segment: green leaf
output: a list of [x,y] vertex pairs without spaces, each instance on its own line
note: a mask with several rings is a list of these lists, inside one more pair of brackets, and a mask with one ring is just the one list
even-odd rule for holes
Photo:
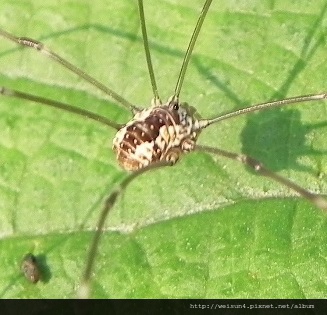
[[[92,286],[92,297],[103,298],[324,298],[327,293],[327,226],[326,215],[285,187],[255,175],[238,163],[204,153],[192,153],[182,158],[176,166],[148,173],[136,179],[123,194],[109,215],[97,257]],[[69,112],[65,112],[22,100],[0,97],[0,249],[0,297],[5,298],[74,298],[86,263],[88,250],[104,200],[126,174],[118,166],[111,148],[114,130]],[[222,113],[269,100],[326,91],[326,1],[319,0],[309,4],[305,1],[273,3],[266,1],[214,1],[199,37],[182,90],[181,99],[196,107],[202,117],[214,117]],[[42,41],[49,47],[135,104],[148,107],[152,96],[143,50],[136,1],[45,1],[33,0],[15,3],[5,0],[0,3],[0,27],[18,36],[26,36]],[[326,194],[327,144],[326,102],[316,102],[237,117],[210,127],[201,134],[199,143],[252,155],[280,174],[317,193]],[[120,123],[128,121],[130,113],[92,86],[34,50],[21,49],[1,37],[0,46],[0,85],[60,101],[98,113]],[[153,61],[161,97],[165,100],[172,95],[184,53],[204,1],[147,1],[144,5]],[[33,252],[40,262],[44,280],[34,285],[24,279],[19,264],[27,252]]]

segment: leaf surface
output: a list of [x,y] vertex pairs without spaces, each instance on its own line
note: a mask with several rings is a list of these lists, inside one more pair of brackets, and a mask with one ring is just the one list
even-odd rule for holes
[[[182,158],[176,166],[142,175],[132,183],[110,213],[97,258],[91,296],[99,298],[324,298],[327,293],[327,242],[326,215],[284,187],[255,175],[238,163],[204,153],[193,153]],[[111,146],[114,130],[79,116],[22,100],[0,97],[0,231],[1,237],[0,296],[5,298],[73,298],[86,262],[87,253],[104,199],[126,175],[117,165]],[[251,1],[214,1],[199,37],[183,86],[181,98],[197,108],[202,117],[210,117],[253,104],[270,100],[326,91],[326,1],[274,3]],[[56,52],[135,104],[148,107],[152,96],[143,50],[136,3],[132,1],[60,1],[45,1],[33,0],[15,3],[5,0],[0,3],[0,27],[18,36],[27,36],[41,41]],[[309,189],[323,194],[327,192],[326,173],[326,116],[327,104],[320,102],[267,111],[224,121],[202,132],[199,143],[248,154],[255,157],[280,174]],[[120,123],[128,121],[130,113],[95,88],[35,51],[21,48],[1,38],[0,51],[0,85],[60,101],[98,113]],[[161,97],[165,100],[172,95],[184,53],[204,1],[147,1],[144,5],[153,61]],[[27,252],[33,252],[42,263],[43,281],[35,285],[28,282],[20,273],[20,261]]]

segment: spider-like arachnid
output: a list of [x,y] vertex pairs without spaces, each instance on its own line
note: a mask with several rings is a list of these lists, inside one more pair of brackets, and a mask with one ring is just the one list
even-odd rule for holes
[[[188,62],[188,58],[192,54],[187,54],[186,62],[184,62],[181,73],[183,74],[179,78],[173,97],[163,102],[164,109],[160,108],[158,113],[154,114],[149,112],[141,112],[141,121],[146,120],[149,114],[155,120],[151,120],[145,125],[137,125],[135,131],[131,125],[132,129],[128,132],[124,129],[118,136],[116,151],[118,151],[121,164],[130,169],[141,169],[134,172],[133,175],[128,175],[122,180],[118,178],[117,171],[115,173],[111,178],[110,182],[103,182],[106,184],[95,182],[94,185],[94,190],[98,190],[101,186],[101,195],[97,194],[94,198],[92,206],[83,203],[83,189],[81,195],[79,189],[80,181],[92,181],[92,177],[88,177],[80,171],[78,172],[79,180],[75,173],[76,184],[75,191],[76,195],[68,193],[66,198],[69,199],[64,203],[56,206],[62,211],[55,214],[57,215],[66,216],[70,219],[74,216],[76,216],[76,209],[84,208],[83,213],[76,221],[81,225],[85,225],[80,218],[86,219],[88,220],[90,215],[95,216],[93,208],[97,207],[97,203],[104,202],[106,205],[104,210],[109,210],[114,204],[116,196],[117,197],[116,193],[120,193],[124,191],[127,196],[131,187],[125,191],[125,184],[130,183],[134,183],[133,178],[151,168],[159,168],[159,165],[152,162],[156,159],[158,159],[161,167],[170,165],[175,163],[183,151],[192,151],[196,139],[200,130],[205,127],[209,122],[205,120],[200,120],[197,116],[193,116],[193,113],[186,117],[185,121],[186,127],[185,129],[181,128],[181,121],[185,118],[183,110],[184,106],[179,103],[179,93],[183,82],[184,76],[183,71],[186,71]],[[44,127],[44,132],[43,137],[39,138],[37,142],[33,143],[29,146],[27,146],[24,153],[32,160],[32,167],[29,167],[28,172],[21,172],[25,175],[22,179],[23,183],[29,179],[29,174],[39,172],[41,180],[38,187],[28,187],[27,192],[29,199],[26,198],[26,206],[30,199],[37,210],[36,212],[29,212],[31,219],[26,215],[23,217],[26,227],[25,231],[28,231],[29,226],[26,222],[33,219],[42,223],[45,225],[51,225],[51,220],[49,220],[48,216],[54,216],[54,214],[51,215],[42,213],[42,207],[49,202],[51,205],[51,199],[47,194],[48,182],[52,183],[53,178],[59,175],[60,176],[67,172],[70,173],[70,169],[73,162],[68,158],[64,165],[57,169],[55,168],[51,171],[53,165],[50,160],[54,157],[51,155],[56,153],[51,151],[56,146],[62,149],[67,149],[66,147],[67,143],[63,144],[60,136],[66,137],[72,136],[67,132],[59,130],[58,134],[56,134],[56,125],[58,118],[54,116],[54,119],[45,122]],[[163,180],[166,179],[166,185],[172,186],[174,188],[167,188],[168,193],[166,192],[167,197],[171,196],[184,206],[184,214],[188,212],[193,212],[187,210],[191,203],[197,203],[200,195],[206,195],[206,188],[202,185],[212,185],[212,179],[209,174],[201,178],[197,176],[194,177],[190,176],[188,180],[199,181],[193,187],[191,183],[184,188],[178,187],[183,185],[180,181],[177,185],[167,179],[173,176],[170,170],[167,177],[161,170],[149,175],[143,174],[147,181],[143,180],[142,186],[145,191],[146,195],[144,200],[149,199],[153,208],[155,209],[158,201],[154,198],[151,192],[152,187],[150,187],[153,183],[147,183],[150,177],[156,176],[156,181],[159,188]],[[201,169],[201,163],[209,164],[213,167],[219,168],[219,164],[217,156],[222,155],[228,156],[228,157],[251,166],[256,172],[262,173],[275,180],[282,182],[287,188],[291,188],[293,191],[288,194],[292,195],[296,192],[313,202],[317,207],[326,208],[326,201],[318,195],[311,194],[309,191],[296,184],[292,184],[284,175],[280,177],[279,173],[269,171],[262,167],[260,163],[255,160],[249,159],[244,155],[235,154],[230,154],[225,151],[221,151],[215,147],[210,149],[206,146],[197,145],[197,150],[204,152],[210,153],[214,155],[213,160],[212,158],[208,158],[209,154],[198,154],[197,159],[203,158],[203,161],[194,163],[197,169],[196,174],[202,174]],[[242,174],[239,179],[236,177],[227,181],[220,185],[220,190],[211,190],[216,192],[211,196],[216,198],[218,204],[222,205],[236,202],[242,199],[242,192],[244,188],[242,181]],[[210,58],[203,61],[200,56],[194,56],[194,63],[197,67],[196,68],[204,78],[209,79],[216,88],[221,88],[229,98],[233,99],[236,103],[240,102],[239,97],[237,97],[231,92],[228,84],[226,83],[222,84],[215,76],[212,68],[211,67],[211,62]],[[26,93],[31,91],[15,92],[10,88],[5,87],[0,91],[6,96],[17,96],[22,99],[26,98],[32,100],[30,99],[40,102],[36,106],[34,105],[36,112],[33,116],[44,115],[40,108],[42,103],[48,103],[45,99],[46,95],[38,98],[30,95],[28,97]],[[192,99],[190,105],[194,106],[203,117],[204,113],[199,110],[203,108],[214,117],[218,116],[213,114],[221,111],[221,107],[217,105],[217,101],[212,101],[210,106],[205,104],[197,106],[197,103],[206,103],[206,95],[200,95],[196,100]],[[305,100],[307,101],[320,100],[326,97],[324,93],[313,96],[305,97],[302,96],[291,101],[285,100],[280,103],[276,102],[269,103],[265,103],[262,106],[267,112],[269,111],[268,107],[282,107],[279,105],[285,105],[290,102],[295,104]],[[110,118],[103,118],[103,114],[101,117],[97,114],[91,117],[91,112],[84,109],[84,111],[77,111],[77,114],[101,121],[114,128],[119,129],[119,123],[114,122],[115,115],[119,116],[113,112],[108,117]],[[19,39],[3,31],[1,34],[5,37],[21,44],[29,46],[33,46],[42,52],[49,52],[46,48],[42,48],[42,44],[39,44],[37,41],[24,38]],[[98,256],[95,255],[95,251],[98,247],[95,241],[93,245],[94,250],[91,250],[91,253],[87,261],[87,269],[84,275],[84,285],[89,283],[93,262]],[[314,54],[316,47],[314,46],[319,46],[319,41],[317,38],[315,42],[310,42],[310,40],[303,41],[305,47],[303,56],[301,56],[304,60],[313,54]],[[74,184],[74,180],[70,180],[67,176],[62,182],[62,187],[55,187],[55,190],[61,194],[65,194],[67,188],[68,192]],[[230,114],[225,115],[225,114],[219,116],[218,121],[233,117],[236,122],[236,116],[243,116],[244,110],[234,111],[229,110]],[[139,107],[131,106],[120,97],[116,95],[116,102],[122,101],[123,105],[132,111],[134,114],[139,112]],[[103,254],[103,260],[109,261],[108,262],[105,267],[102,267],[102,274],[105,269],[111,268],[115,271],[120,266],[110,265],[110,255]],[[105,283],[101,283],[102,287],[112,291],[112,295],[114,295],[115,288],[117,288],[117,283],[113,281]],[[298,123],[294,110],[291,115],[289,113],[283,116],[283,111],[278,109],[273,113],[277,113],[286,118],[288,122],[293,119]],[[60,104],[52,102],[53,103],[47,105],[61,106],[61,109],[66,110],[70,118],[74,109],[65,105],[66,102]],[[152,78],[153,93],[155,98],[153,103],[158,107],[160,102],[156,91],[155,82]],[[224,143],[218,137],[226,137],[226,134],[222,135],[222,132],[219,136],[216,130],[215,138],[208,139],[208,144],[213,145],[212,139],[219,143]],[[210,210],[217,206],[213,202],[213,197],[210,201],[207,200],[201,205]],[[27,117],[28,127],[25,132],[33,132],[33,120],[31,117]],[[24,196],[19,198],[18,203],[16,203],[16,209],[21,209],[22,205],[25,207]],[[14,116],[11,120],[7,118],[6,124],[11,127],[18,123]],[[245,142],[249,138],[243,133],[243,144],[246,149],[244,153],[248,152],[250,146]],[[266,152],[272,162],[279,159],[279,157],[270,152]],[[108,33],[113,29],[102,29],[98,25],[88,26],[90,27]],[[92,152],[92,146],[89,152],[86,151],[86,157],[97,157],[97,152]],[[76,143],[70,143],[71,147],[70,149],[77,154],[79,154]],[[137,153],[132,159],[132,163],[126,162],[129,154],[134,154],[134,148]],[[128,37],[128,32],[119,34],[116,29],[114,32],[118,37]],[[299,68],[301,65],[300,63],[291,75],[296,76],[300,72]],[[101,234],[102,226],[98,225],[98,232],[95,239],[98,240]],[[164,74],[169,78],[168,81],[169,83],[174,76],[169,71]],[[133,203],[128,203],[127,200],[124,204],[124,208],[133,208]],[[168,233],[165,238],[163,234],[161,242],[166,243],[170,241],[166,238],[171,235]],[[261,106],[251,106],[249,112],[257,111]],[[214,24],[210,27],[212,32],[218,32],[219,30]],[[88,138],[88,129],[81,130],[83,134],[83,137]],[[179,55],[179,51],[171,51],[171,55],[175,57]],[[146,265],[146,261],[143,261],[135,264],[138,266],[142,266]],[[181,271],[178,271],[178,266],[177,264],[175,273],[171,273],[174,278],[174,274],[179,275]],[[44,170],[51,168],[47,178],[44,174]],[[237,123],[230,123],[233,129],[238,129]],[[263,131],[267,131],[267,128],[263,129],[262,128],[256,134],[260,136]],[[273,193],[269,194],[270,185],[266,188],[268,197],[275,194]],[[181,15],[186,11],[181,9],[180,14],[180,24],[183,20]],[[210,1],[206,1],[204,8],[208,10]],[[120,145],[122,139],[126,139],[127,143],[123,146]],[[272,163],[273,165],[273,170],[279,170],[277,164]],[[170,218],[174,216],[174,208],[168,215]],[[125,276],[134,277],[133,273],[126,272]],[[155,285],[152,289],[155,290],[155,286],[160,282],[157,276],[157,281],[154,281]],[[153,72],[150,66],[149,58],[148,60],[149,71],[152,75]],[[152,143],[151,146],[143,146],[143,142]],[[265,136],[270,133],[275,133],[275,129],[269,130],[268,128],[268,132]],[[210,21],[213,23],[218,20],[219,15]],[[134,204],[141,203],[141,199],[137,199]],[[213,241],[211,237],[211,232],[208,235],[208,240]],[[16,219],[14,218],[13,230],[15,230]],[[170,293],[167,289],[164,294],[168,295],[174,293]],[[148,50],[147,41],[144,41],[147,52]],[[224,168],[220,168],[220,172],[224,175]],[[111,95],[113,91],[107,90],[107,94]],[[145,139],[144,136],[153,137],[153,139]],[[172,148],[170,145],[172,141],[176,141]],[[120,286],[125,286],[124,279],[123,279]],[[228,133],[226,126],[221,129]],[[38,163],[40,156],[45,159]],[[132,42],[137,42],[137,38],[132,38]],[[163,109],[164,115],[159,117],[160,113]],[[70,209],[66,209],[66,204],[70,204]],[[141,271],[138,269],[133,271],[136,274]],[[75,199],[80,200],[78,204],[74,203]],[[263,53],[265,52],[258,49],[257,53]],[[283,87],[283,89],[287,88],[287,81]],[[281,89],[281,94],[288,92]],[[239,170],[236,162],[234,160],[235,167]],[[18,165],[18,167],[25,168],[25,165]],[[303,145],[304,139],[300,139],[303,141],[298,144]],[[189,242],[193,246],[197,246],[195,243]],[[302,106],[308,107],[309,102]],[[129,133],[129,138],[128,140],[125,135]],[[227,162],[229,167],[234,164]],[[106,176],[104,171],[103,173],[101,169],[102,176]],[[159,52],[162,47],[159,46],[157,48]],[[82,76],[87,76],[83,73],[78,73]],[[192,85],[193,86],[197,83],[193,80]],[[43,145],[50,139],[49,143],[44,146]],[[99,171],[95,166],[93,171]],[[320,171],[320,176],[323,176],[323,171]],[[193,168],[187,169],[192,173]],[[250,176],[243,175],[249,180]],[[137,56],[132,55],[131,58],[137,58]],[[214,120],[208,121],[213,123],[217,122]],[[192,164],[192,160],[185,160]],[[279,168],[283,169],[285,167],[279,165]],[[175,195],[171,195],[175,188]],[[38,216],[45,219],[38,220]],[[180,265],[180,269],[184,269],[183,265]],[[317,17],[316,19],[318,22],[321,17]],[[199,31],[201,27],[197,27],[196,30]],[[232,186],[239,186],[242,188],[236,188]],[[167,147],[169,147],[169,152],[166,152]],[[208,94],[210,99],[210,92],[206,91]],[[132,132],[138,132],[137,136]],[[263,143],[267,139],[263,137]],[[138,209],[143,207],[143,202],[139,208]],[[232,140],[230,139],[225,142],[227,143]],[[161,202],[165,204],[166,199]],[[70,212],[73,207],[75,211]],[[175,214],[177,217],[181,212]],[[158,29],[164,26],[159,25]],[[204,43],[205,44],[210,46],[210,43]],[[202,142],[205,143],[205,136]],[[135,248],[132,248],[132,255]],[[63,158],[65,154],[61,152]],[[116,184],[116,189],[112,187]],[[187,191],[189,195],[183,193]],[[278,191],[274,193],[278,196]],[[289,81],[294,79],[292,76]],[[251,85],[248,83],[250,87],[249,90],[251,90]],[[138,179],[141,181],[143,176]],[[157,17],[164,15],[162,13]],[[189,47],[193,48],[191,43]],[[106,71],[110,71],[110,69],[105,69]],[[263,117],[267,119],[268,115]],[[186,296],[181,293],[180,296]],[[221,64],[222,69],[225,67]],[[197,39],[195,35],[193,39]],[[87,103],[84,99],[83,103]],[[222,104],[220,100],[218,104]],[[200,134],[200,142],[202,136]],[[135,137],[137,141],[134,143]],[[129,139],[130,139],[133,139],[132,143]],[[280,138],[280,142],[284,141]],[[256,146],[255,142],[252,146]],[[122,155],[119,151],[123,151]],[[218,183],[220,179],[216,179]],[[105,197],[107,196],[109,191],[109,197]],[[138,195],[134,193],[134,197]],[[188,201],[186,197],[190,197]],[[163,210],[161,206],[159,210]],[[152,265],[149,261],[148,265]],[[58,33],[58,36],[63,35]],[[280,144],[277,141],[277,146]],[[155,152],[150,151],[155,149]],[[252,186],[249,183],[248,187]],[[132,217],[129,222],[132,222]],[[142,238],[142,235],[137,237]],[[203,267],[199,266],[200,270]],[[205,14],[201,16],[204,18]],[[111,46],[115,44],[110,43]],[[233,50],[231,54],[235,53]],[[99,62],[99,60],[93,60],[95,61]],[[154,132],[159,130],[161,132]],[[177,136],[177,129],[179,134]],[[307,172],[310,171],[308,167]],[[213,170],[209,169],[211,173]],[[265,182],[263,180],[259,183]],[[204,276],[199,278],[206,278]],[[223,44],[222,42],[218,47]],[[175,171],[172,172],[177,172],[177,168]],[[144,19],[140,20],[144,22]],[[192,34],[198,34],[196,32]],[[185,38],[183,34],[182,38]],[[245,106],[239,106],[244,108]],[[186,118],[188,117],[194,117],[192,118]],[[231,119],[227,121],[233,121]],[[224,125],[224,122],[220,123]],[[210,128],[214,130],[214,127]],[[54,129],[54,135],[52,134]],[[300,152],[296,153],[300,155]],[[15,161],[13,158],[13,164]],[[238,171],[236,174],[240,174]],[[10,183],[9,179],[7,183]],[[253,197],[255,199],[255,193]],[[111,246],[115,246],[112,243]],[[193,269],[197,271],[197,268]],[[258,277],[257,273],[254,273]],[[137,295],[141,291],[138,291]],[[268,141],[270,140],[268,136]],[[36,159],[33,157],[36,156]],[[131,198],[126,199],[130,200]],[[291,167],[292,163],[290,163]],[[323,167],[319,168],[323,169]]]

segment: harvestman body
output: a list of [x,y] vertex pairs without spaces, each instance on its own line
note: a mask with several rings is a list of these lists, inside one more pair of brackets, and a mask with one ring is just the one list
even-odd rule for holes
[[178,100],[187,67],[197,38],[212,0],[206,0],[187,49],[177,82],[174,94],[166,103],[162,105],[157,89],[149,51],[142,0],[138,0],[141,25],[146,58],[154,97],[150,109],[141,109],[130,103],[110,89],[78,68],[68,62],[39,42],[28,38],[16,37],[0,29],[0,35],[20,45],[33,48],[41,52],[103,91],[132,112],[134,116],[126,125],[120,125],[102,116],[59,102],[9,89],[0,86],[0,91],[2,95],[21,98],[68,111],[90,118],[116,129],[117,133],[113,141],[113,148],[116,153],[119,164],[126,170],[131,172],[109,196],[106,200],[97,225],[97,231],[92,242],[82,283],[79,290],[79,297],[89,297],[90,281],[101,233],[108,213],[115,203],[117,198],[135,178],[147,171],[158,168],[175,164],[181,155],[195,150],[204,151],[238,161],[248,166],[258,173],[282,184],[293,190],[323,210],[327,210],[327,202],[324,198],[305,189],[285,178],[269,170],[258,161],[248,156],[227,151],[212,147],[202,146],[196,144],[199,135],[202,130],[210,125],[229,118],[274,107],[278,107],[303,102],[323,100],[327,98],[326,93],[301,96],[259,104],[222,115],[212,119],[201,119],[194,108]]
[[122,167],[128,171],[134,171],[146,167],[151,164],[161,161],[176,163],[180,155],[194,150],[195,144],[201,129],[199,120],[197,120],[193,114],[194,110],[186,104],[180,106],[177,101],[170,101],[163,105],[155,106],[152,108],[143,110],[135,115],[133,119],[117,132],[113,142],[113,147],[117,154],[117,159]]

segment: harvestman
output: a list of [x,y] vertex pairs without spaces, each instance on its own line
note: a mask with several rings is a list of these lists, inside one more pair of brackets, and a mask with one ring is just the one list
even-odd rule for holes
[[147,64],[154,97],[150,107],[146,109],[139,108],[126,100],[115,92],[64,59],[38,41],[24,37],[16,37],[0,29],[0,35],[5,38],[25,47],[33,48],[44,54],[110,96],[120,104],[132,112],[133,118],[123,126],[97,114],[67,104],[2,87],[0,89],[2,95],[24,99],[78,114],[97,121],[117,130],[117,133],[113,141],[113,148],[117,155],[117,159],[122,168],[131,173],[115,188],[105,200],[103,209],[100,215],[95,234],[91,244],[87,262],[79,292],[79,297],[89,297],[90,282],[96,254],[105,221],[110,210],[114,205],[118,197],[135,178],[148,171],[167,166],[172,166],[177,162],[181,155],[196,150],[210,153],[237,161],[251,168],[257,173],[280,183],[291,189],[301,196],[307,199],[320,209],[327,210],[327,200],[319,195],[312,193],[293,182],[271,171],[254,158],[241,154],[235,153],[212,147],[197,145],[196,142],[201,130],[220,121],[241,115],[271,108],[304,102],[317,101],[327,99],[327,93],[314,94],[294,97],[281,100],[262,103],[224,114],[212,119],[199,119],[194,108],[185,103],[181,103],[179,97],[188,64],[199,33],[212,0],[206,0],[189,43],[182,65],[173,96],[165,103],[161,102],[157,88],[149,50],[142,0],[138,0],[141,27]]

